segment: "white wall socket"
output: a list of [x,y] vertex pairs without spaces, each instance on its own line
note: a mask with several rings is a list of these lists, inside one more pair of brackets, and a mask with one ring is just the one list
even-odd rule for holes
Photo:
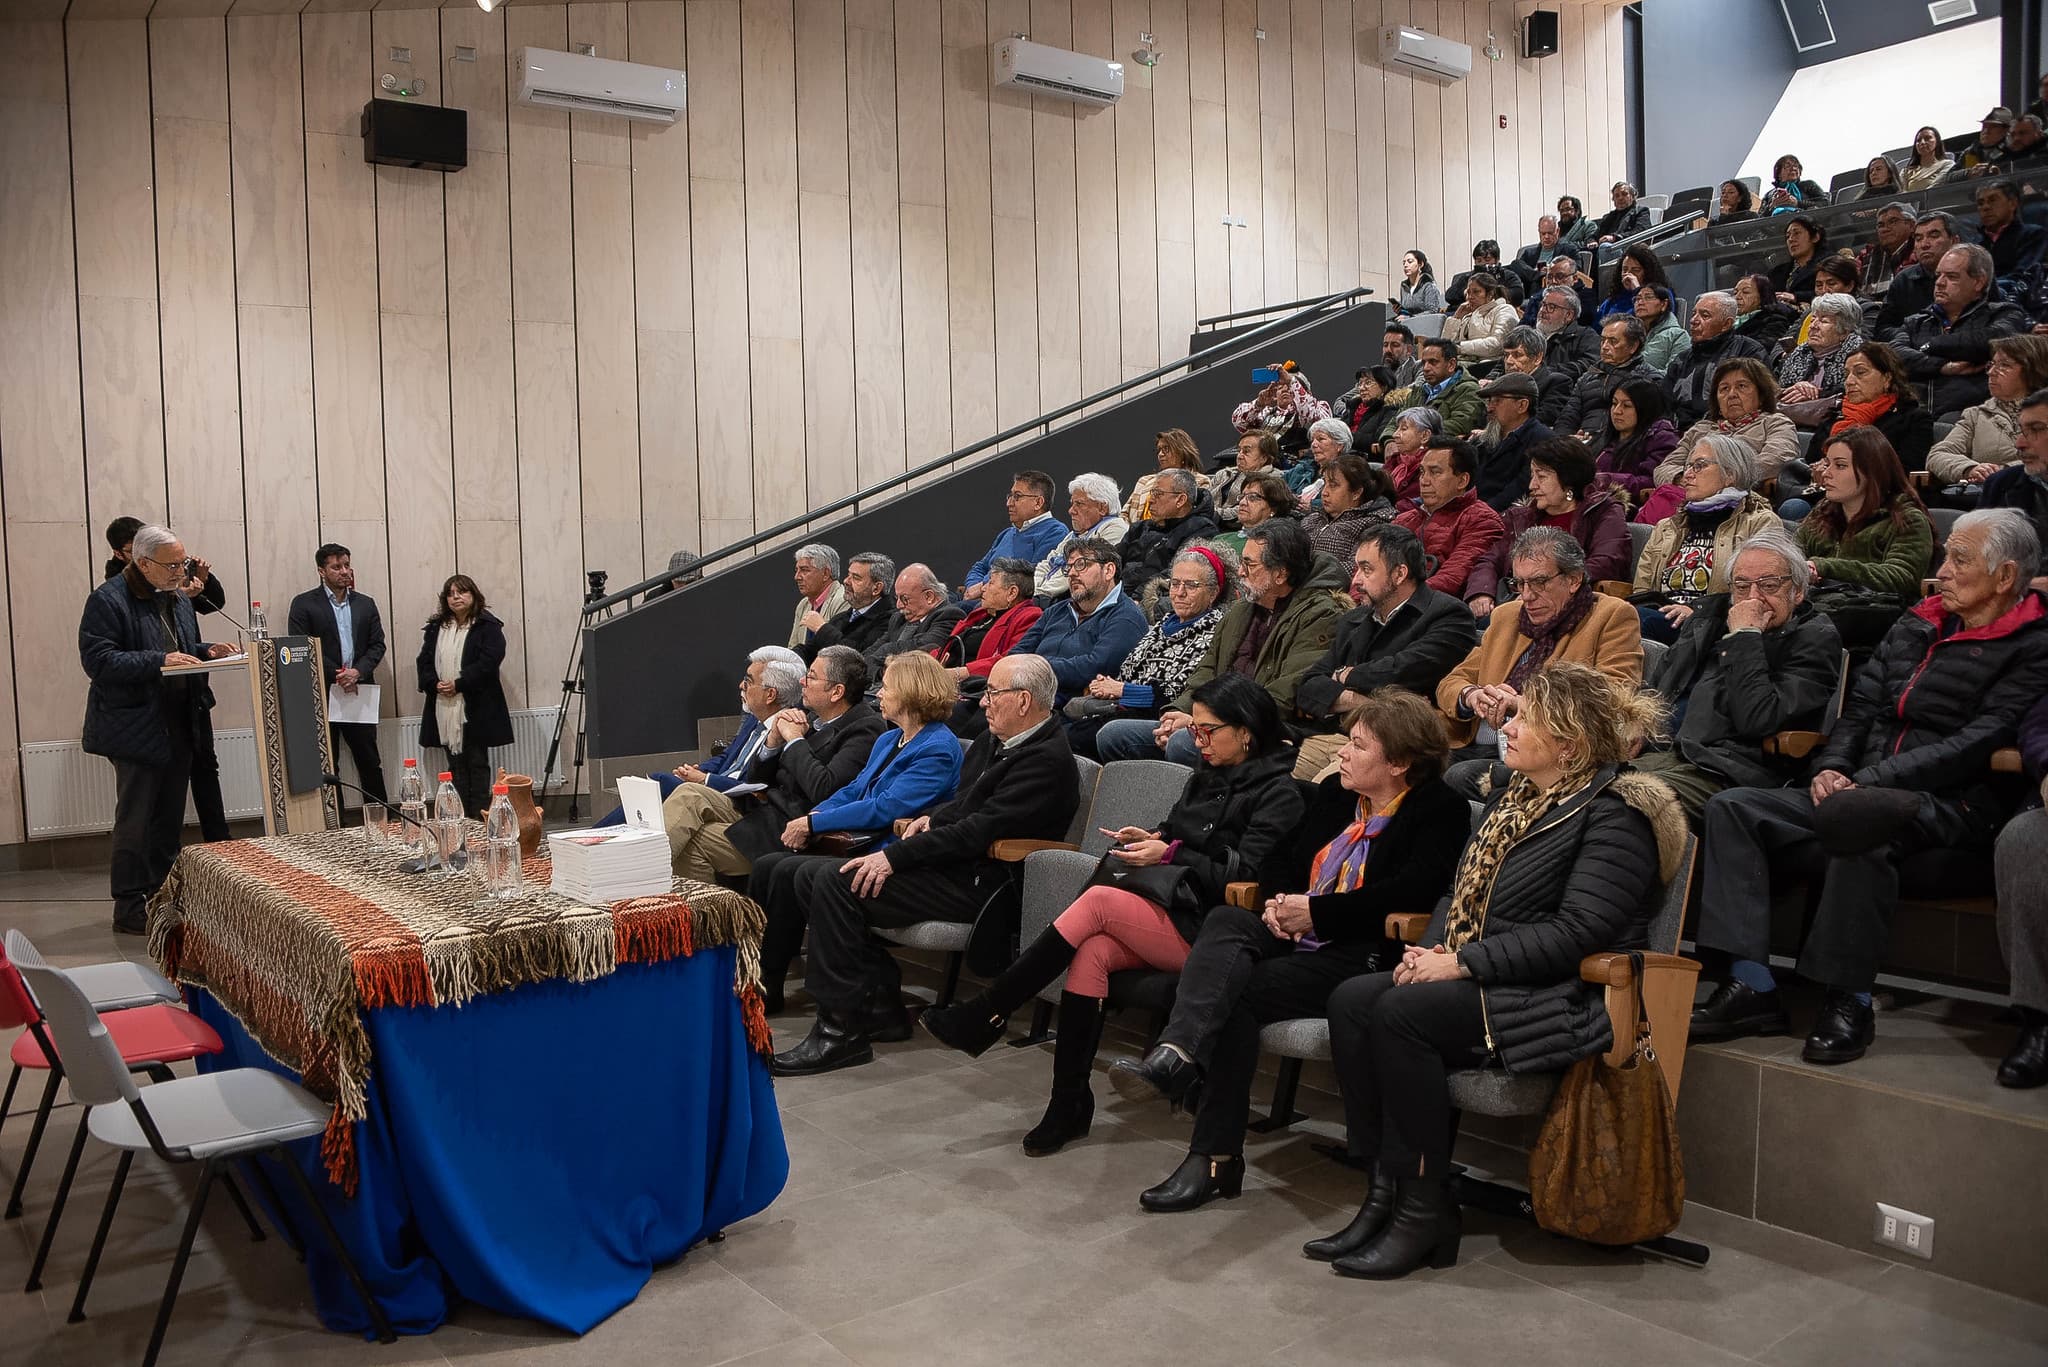
[[1877,1202],[1873,1241],[1930,1261],[1934,1255],[1934,1219],[1881,1202]]

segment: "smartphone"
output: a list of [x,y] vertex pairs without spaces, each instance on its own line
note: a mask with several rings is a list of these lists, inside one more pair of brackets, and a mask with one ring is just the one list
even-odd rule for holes
[[1263,385],[1272,383],[1280,379],[1282,373],[1279,369],[1271,367],[1259,367],[1252,372],[1252,378],[1255,383]]

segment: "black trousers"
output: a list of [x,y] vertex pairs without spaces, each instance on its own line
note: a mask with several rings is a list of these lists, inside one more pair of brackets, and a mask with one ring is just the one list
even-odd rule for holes
[[778,848],[754,857],[747,890],[750,897],[765,910],[766,922],[760,950],[762,982],[778,988],[785,980],[791,963],[803,947],[808,921],[808,908],[795,894],[793,878],[804,861],[830,859],[835,868],[846,860],[842,857],[805,855]]
[[147,902],[161,886],[178,854],[186,799],[193,763],[193,741],[189,730],[172,725],[170,761],[159,765],[115,761],[117,792],[113,830],[110,881],[115,923],[138,926],[145,920]]
[[1799,954],[1798,971],[1806,978],[1842,991],[1869,991],[1889,941],[1889,924],[1899,896],[1898,861],[1912,848],[1989,848],[1995,834],[1963,804],[1921,793],[1917,803],[1901,804],[1898,790],[1850,788],[1826,799],[1829,823],[1844,830],[1863,830],[1871,847],[1855,854],[1830,854],[1821,841],[1819,811],[1805,789],[1736,788],[1717,794],[1705,804],[1704,849],[1709,850],[1696,943],[1740,959],[1767,962],[1770,948],[1770,872],[1773,861],[1822,864],[1817,913]]
[[[340,752],[345,746],[353,758],[357,772],[359,786],[376,801],[388,803],[388,799],[377,744],[378,727],[368,723],[330,723],[330,734],[333,759],[338,773]],[[432,788],[429,784],[428,795],[431,802]]]
[[488,747],[469,745],[459,752],[447,752],[447,769],[451,774],[451,781],[462,800],[465,813],[480,820],[486,814],[491,799],[492,771]]
[[778,895],[794,896],[807,911],[810,928],[805,985],[820,1008],[841,1016],[855,1012],[877,997],[894,1000],[901,983],[901,970],[886,944],[871,933],[874,927],[900,927],[932,920],[972,921],[982,903],[972,868],[931,869],[892,873],[876,896],[862,898],[853,893],[850,876],[839,872],[843,857],[805,857],[791,861],[785,893],[778,886]]
[[223,841],[231,838],[220,780],[220,769],[210,721],[195,728],[189,787],[193,804],[200,826],[203,840],[207,842]]
[[1368,972],[1377,943],[1329,946],[1314,952],[1300,952],[1292,941],[1273,936],[1256,912],[1225,906],[1208,912],[1180,973],[1173,1012],[1160,1038],[1185,1050],[1202,1070],[1203,1083],[1189,1149],[1200,1154],[1233,1155],[1242,1151],[1259,1049],[1259,1027],[1270,1022],[1324,1014],[1332,991],[1350,978]]
[[1467,979],[1394,986],[1390,971],[1355,977],[1334,990],[1328,1008],[1334,1066],[1346,1108],[1349,1150],[1353,1157],[1378,1163],[1394,1179],[1443,1175],[1448,1171],[1453,1136],[1447,1078],[1450,1072],[1480,1066],[1486,1057],[1481,987]]

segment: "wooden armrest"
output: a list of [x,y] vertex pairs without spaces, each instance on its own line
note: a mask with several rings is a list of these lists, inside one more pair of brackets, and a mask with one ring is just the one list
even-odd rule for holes
[[1990,760],[1990,767],[1993,772],[2015,774],[2022,772],[2023,766],[2020,751],[2014,747],[2004,747],[1994,752]]
[[1934,595],[1939,592],[1939,580],[1933,577],[1926,577],[1921,582],[1921,590],[1923,597]]
[[1407,944],[1417,943],[1426,932],[1431,918],[1426,912],[1390,913],[1386,919],[1386,933],[1389,937]]
[[[1583,981],[1616,988],[1629,986],[1632,978],[1632,966],[1629,954],[1625,952],[1603,952],[1587,956],[1581,961],[1580,974]],[[1697,961],[1675,955],[1645,951],[1642,955],[1646,975],[1654,971],[1674,971],[1698,975],[1702,965]]]
[[1765,754],[1786,758],[1805,759],[1823,745],[1826,738],[1823,733],[1812,731],[1784,731],[1764,740],[1762,747]]
[[1923,469],[1909,472],[1909,478],[1916,491],[1924,492],[1934,487],[1932,473]]
[[1044,850],[1078,850],[1078,846],[1069,842],[1021,838],[1004,838],[992,843],[988,851],[989,857],[1002,862],[1020,862],[1033,852]]
[[1596,581],[1595,587],[1597,592],[1616,598],[1627,599],[1635,590],[1631,581],[1611,580]]
[[1239,881],[1226,884],[1225,895],[1226,904],[1241,909],[1256,911],[1260,910],[1260,886],[1257,882],[1247,881]]

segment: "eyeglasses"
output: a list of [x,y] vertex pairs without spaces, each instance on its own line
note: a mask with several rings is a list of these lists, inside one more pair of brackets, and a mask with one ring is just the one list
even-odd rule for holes
[[1503,580],[1503,584],[1510,592],[1525,595],[1534,592],[1541,592],[1554,582],[1563,577],[1558,573],[1523,577],[1509,577]]
[[1767,576],[1756,579],[1735,578],[1731,580],[1731,593],[1734,598],[1741,599],[1759,593],[1766,597],[1777,597],[1792,582],[1790,576]]
[[1190,723],[1187,729],[1198,744],[1208,744],[1217,732],[1228,729],[1228,724],[1222,723]]
[[2021,422],[2020,431],[2031,438],[2048,437],[2048,424],[2036,422]]
[[1253,501],[1264,503],[1268,501],[1262,493],[1248,491],[1240,495],[1238,500],[1240,504]]
[[172,570],[183,571],[185,562],[177,560],[171,561],[159,560],[153,557],[146,557],[147,562],[165,570]]
[[1190,592],[1196,592],[1211,586],[1205,581],[1195,581],[1175,578],[1168,581],[1169,590],[1182,590]]
[[1029,692],[1028,688],[1018,687],[988,687],[983,692],[984,699],[993,697],[1008,693],[1016,693]]
[[1545,301],[1539,307],[1539,312],[1567,312],[1572,311],[1568,305],[1557,301]]
[[1042,497],[1034,492],[1026,491],[1011,491],[1005,495],[1005,502],[1020,501]]
[[1108,564],[1103,560],[1086,556],[1071,556],[1065,561],[1070,572],[1074,569],[1093,566],[1098,567]]
[[1707,458],[1697,458],[1687,462],[1683,468],[1686,473],[1700,473],[1711,469],[1718,468],[1718,462]]

